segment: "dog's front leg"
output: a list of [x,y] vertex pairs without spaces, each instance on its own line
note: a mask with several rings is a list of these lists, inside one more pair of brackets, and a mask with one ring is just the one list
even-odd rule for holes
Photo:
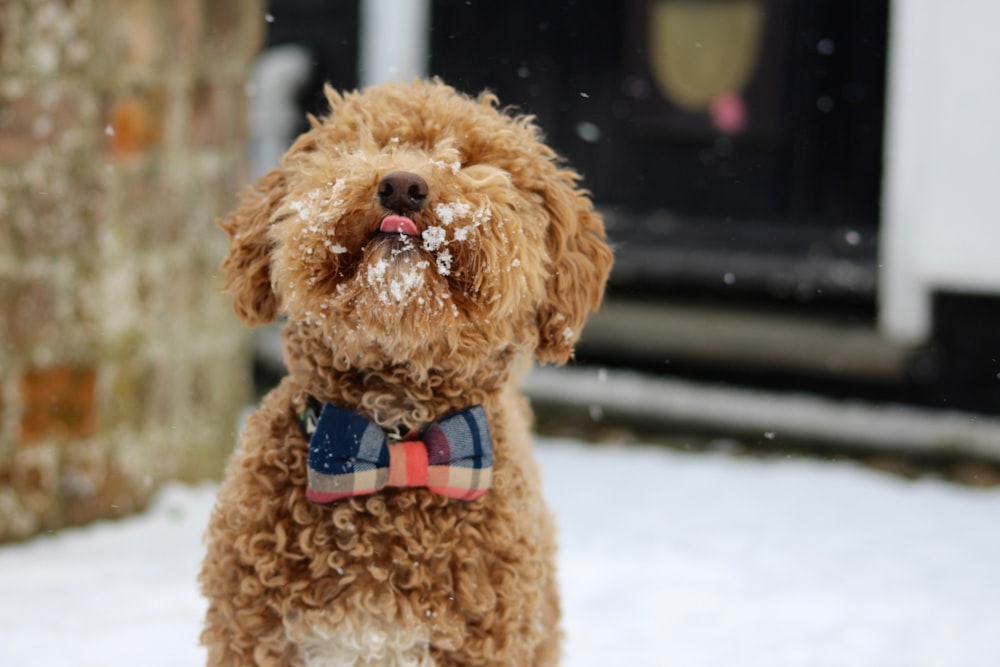
[[206,560],[229,570],[229,575],[203,578],[203,589],[209,601],[205,627],[200,640],[208,649],[207,667],[293,667],[301,664],[294,646],[289,643],[280,617],[268,604],[255,574],[237,565],[232,554],[226,553],[226,544],[210,543]]

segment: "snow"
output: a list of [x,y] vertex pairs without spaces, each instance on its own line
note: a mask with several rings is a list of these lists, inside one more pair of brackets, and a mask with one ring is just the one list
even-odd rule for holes
[[433,210],[435,214],[444,226],[450,226],[455,220],[465,218],[469,216],[471,212],[471,205],[466,202],[443,202],[436,205]]
[[[425,281],[423,272],[430,264],[424,260],[415,262],[405,257],[401,266],[392,265],[386,259],[380,259],[368,267],[364,275],[367,284],[377,290],[379,301],[385,304],[406,302],[424,286]],[[394,269],[392,277],[387,275],[390,268]]]
[[[965,488],[932,479],[909,481],[871,471],[856,464],[800,459],[746,459],[719,453],[687,454],[650,446],[589,445],[567,440],[543,440],[538,449],[549,497],[560,526],[560,574],[567,636],[564,665],[571,667],[619,665],[715,667],[934,666],[993,667],[1000,652],[1000,530],[1000,491]],[[204,606],[194,582],[202,552],[200,537],[214,498],[214,487],[173,485],[162,491],[146,514],[117,522],[107,522],[0,548],[0,665],[106,667],[180,667],[203,664],[204,652],[196,645]]]
[[435,226],[430,226],[422,234],[424,249],[433,252],[446,242],[446,232],[444,228]]
[[444,249],[437,254],[436,259],[437,269],[439,274],[445,276],[449,275],[451,271],[452,257],[450,250]]
[[342,206],[344,202],[339,198],[345,187],[345,180],[341,178],[333,182],[327,183],[325,187],[314,189],[307,193],[304,200],[294,200],[289,205],[298,215],[301,220],[311,222],[309,230],[314,233],[320,233],[322,228],[316,221],[328,216],[332,208]]
[[452,174],[457,174],[461,167],[460,161],[445,162],[444,160],[433,160],[433,159],[429,161],[435,166],[441,169],[446,169],[450,170]]

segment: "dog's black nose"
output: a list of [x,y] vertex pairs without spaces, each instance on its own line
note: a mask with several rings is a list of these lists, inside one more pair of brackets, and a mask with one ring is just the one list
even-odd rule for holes
[[403,171],[394,171],[383,177],[378,186],[378,196],[381,204],[388,209],[398,212],[412,212],[420,210],[424,204],[429,193],[428,185],[424,179],[415,173]]

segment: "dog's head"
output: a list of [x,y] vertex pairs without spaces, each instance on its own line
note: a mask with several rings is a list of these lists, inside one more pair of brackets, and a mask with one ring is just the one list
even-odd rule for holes
[[599,305],[612,260],[601,220],[573,172],[546,146],[531,119],[502,112],[492,94],[470,99],[438,81],[385,85],[343,95],[327,89],[331,112],[297,140],[278,166],[261,179],[222,226],[231,236],[230,251],[222,266],[238,314],[249,326],[267,323],[283,312],[290,322],[347,349],[377,346],[392,361],[402,360],[434,342],[455,350],[471,344],[493,351],[514,346],[533,349],[539,361],[562,363],[570,357],[588,312]]

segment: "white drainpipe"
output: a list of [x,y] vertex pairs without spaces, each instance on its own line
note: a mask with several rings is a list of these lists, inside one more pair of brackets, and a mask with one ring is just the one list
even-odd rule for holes
[[361,41],[359,49],[359,82],[362,87],[393,80],[406,81],[427,76],[430,52],[429,45],[431,10],[431,0],[363,0],[361,4],[360,27]]

